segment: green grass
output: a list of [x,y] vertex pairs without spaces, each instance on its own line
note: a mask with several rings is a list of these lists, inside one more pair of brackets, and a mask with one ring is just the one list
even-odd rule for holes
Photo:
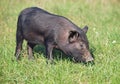
[[[120,82],[120,4],[119,6],[120,1],[118,0],[1,0],[0,3],[0,84],[119,84]],[[76,64],[72,62],[69,58],[59,58],[57,57],[61,57],[62,53],[57,52],[56,51],[54,55],[56,64],[54,65],[46,64],[46,58],[44,58],[43,50],[38,53],[35,53],[36,60],[32,61],[28,61],[26,51],[26,44],[24,43],[23,51],[22,56],[22,60],[18,62],[15,61],[14,53],[15,49],[15,41],[16,25],[18,16],[21,10],[27,7],[31,7],[32,6],[37,6],[47,10],[50,12],[57,14],[62,15],[68,18],[73,22],[78,25],[78,26],[83,27],[87,24],[89,26],[89,30],[87,34],[90,44],[90,48],[93,53],[95,57],[95,65],[91,66],[91,65],[87,66],[83,64]],[[35,51],[42,50],[38,47],[36,47]]]

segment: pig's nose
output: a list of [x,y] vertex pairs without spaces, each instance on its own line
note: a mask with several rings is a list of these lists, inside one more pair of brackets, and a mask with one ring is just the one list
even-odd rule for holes
[[92,56],[89,56],[86,60],[86,62],[93,62],[94,60]]
[[89,65],[94,65],[95,64],[94,61],[93,57],[91,56],[90,55],[86,61],[86,64]]

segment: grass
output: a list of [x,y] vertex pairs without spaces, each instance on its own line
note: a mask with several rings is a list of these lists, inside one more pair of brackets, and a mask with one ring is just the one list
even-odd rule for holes
[[[68,0],[70,1],[64,0],[28,0],[4,0],[0,1],[0,84],[119,84],[120,82],[120,32],[119,34],[120,28],[120,4],[119,6],[120,1],[118,0]],[[84,27],[85,25],[89,25],[89,30],[87,34],[90,44],[91,51],[92,51],[95,57],[95,65],[91,66],[91,65],[87,66],[83,64],[74,63],[68,58],[58,58],[64,55],[63,54],[58,52],[55,52],[55,59],[56,63],[57,64],[53,65],[46,64],[46,58],[44,58],[44,53],[43,55],[44,50],[40,51],[42,49],[36,46],[36,50],[40,52],[35,54],[36,59],[33,61],[28,61],[26,51],[26,45],[24,41],[24,45],[22,55],[22,60],[18,62],[15,61],[14,53],[15,49],[15,41],[16,25],[18,16],[21,10],[27,7],[31,7],[32,6],[37,6],[47,10],[50,12],[67,17],[80,27]]]

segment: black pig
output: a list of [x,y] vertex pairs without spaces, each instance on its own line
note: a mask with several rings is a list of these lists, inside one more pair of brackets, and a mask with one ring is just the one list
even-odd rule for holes
[[69,55],[73,57],[75,62],[86,62],[93,61],[93,58],[90,53],[89,48],[89,44],[86,35],[86,33],[88,29],[88,27],[86,26],[82,29],[81,29],[73,23],[68,19],[62,16],[57,15],[53,14],[50,13],[42,9],[35,7],[30,7],[32,8],[27,8],[22,11],[19,16],[17,25],[16,40],[16,49],[15,54],[17,61],[20,57],[20,53],[22,49],[22,45],[24,38],[27,42],[28,58],[29,59],[34,59],[33,52],[32,52],[35,45],[40,44],[44,44],[46,49],[46,55],[48,59],[48,60],[52,61],[53,59],[52,52],[54,48],[60,49],[62,51],[67,55]]

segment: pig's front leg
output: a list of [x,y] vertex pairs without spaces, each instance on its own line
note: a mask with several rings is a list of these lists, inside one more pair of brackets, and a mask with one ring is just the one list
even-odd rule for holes
[[47,63],[53,63],[53,55],[52,57],[53,46],[51,42],[46,42],[45,45],[46,50],[46,54],[48,61],[47,59]]
[[33,60],[34,59],[33,52],[33,48],[34,48],[36,44],[33,44],[28,42],[27,45],[28,58],[29,60]]

